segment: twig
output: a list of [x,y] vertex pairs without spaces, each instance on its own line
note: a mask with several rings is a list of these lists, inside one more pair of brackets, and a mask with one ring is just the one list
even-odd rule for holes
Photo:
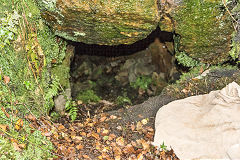
[[[235,22],[239,24],[239,22],[233,17],[226,4],[226,0],[222,0],[222,1],[224,5],[224,6],[231,17]],[[236,28],[233,24],[233,26],[236,32],[238,30]]]

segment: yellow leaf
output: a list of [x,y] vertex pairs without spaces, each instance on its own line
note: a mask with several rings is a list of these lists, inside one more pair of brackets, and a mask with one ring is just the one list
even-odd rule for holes
[[22,119],[18,119],[18,120],[15,124],[15,128],[18,132],[23,126],[23,120]]

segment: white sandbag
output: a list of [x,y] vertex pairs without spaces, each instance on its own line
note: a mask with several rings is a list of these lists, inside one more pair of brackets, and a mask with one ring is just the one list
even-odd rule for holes
[[240,87],[237,83],[233,82],[221,90],[213,91],[208,94],[190,97],[180,100],[174,101],[160,108],[156,115],[155,124],[155,130],[154,145],[160,146],[163,142],[167,146],[173,148],[176,154],[181,160],[190,159],[229,159],[240,160]]

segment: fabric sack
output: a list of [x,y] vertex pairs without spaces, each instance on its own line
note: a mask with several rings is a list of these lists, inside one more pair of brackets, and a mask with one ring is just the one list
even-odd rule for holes
[[221,90],[213,91],[208,94],[189,97],[184,99],[174,101],[160,108],[156,115],[155,124],[155,130],[154,145],[159,146],[164,143],[169,149],[172,148],[177,156],[182,160],[189,159],[238,159],[240,160],[240,87],[237,83],[233,82]]

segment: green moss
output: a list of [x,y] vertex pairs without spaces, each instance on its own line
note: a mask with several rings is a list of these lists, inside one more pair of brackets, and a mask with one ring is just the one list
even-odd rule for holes
[[[86,1],[82,0],[78,1],[74,1],[71,7],[66,7],[66,2],[62,1],[52,1],[38,0],[37,3],[42,12],[42,16],[47,24],[53,28],[55,34],[65,38],[69,40],[82,42],[90,44],[103,44],[107,45],[130,44],[144,38],[149,34],[156,28],[159,18],[156,1],[149,0],[137,1],[139,0],[123,1],[116,0],[112,1]],[[61,8],[59,6],[65,6]]]
[[228,59],[231,41],[231,35],[233,31],[232,23],[230,19],[229,15],[221,4],[220,0],[213,1],[191,0],[193,1],[184,0],[182,5],[175,11],[173,17],[176,22],[175,29],[176,33],[180,35],[181,37],[179,44],[179,51],[183,51],[189,56],[194,59],[204,63],[217,64],[224,62]]
[[[1,41],[0,44],[1,47],[0,52],[0,97],[1,105],[11,117],[7,118],[4,112],[0,109],[0,125],[9,125],[9,129],[6,133],[4,138],[0,136],[0,159],[44,159],[53,158],[50,152],[53,148],[52,144],[43,137],[39,131],[34,131],[32,134],[32,130],[29,126],[29,122],[23,118],[30,113],[36,115],[34,116],[46,115],[53,106],[53,97],[57,95],[59,90],[59,81],[56,76],[51,74],[52,62],[53,60],[57,61],[56,66],[62,63],[65,57],[66,43],[63,42],[57,43],[55,36],[42,22],[39,11],[33,0],[13,0],[15,1],[0,0],[1,5],[0,6],[0,34],[0,39],[6,39],[6,41]],[[15,139],[27,146],[22,152],[18,152],[13,148],[11,143],[5,139],[6,137]],[[19,131],[14,130],[14,124],[18,119],[22,119],[24,122],[24,127]],[[4,76],[10,79],[9,84],[4,80]],[[25,15],[23,16],[18,16],[16,15]]]
[[70,86],[69,77],[70,79],[69,71],[70,73],[70,67],[68,66],[63,65],[65,64],[60,64],[62,65],[58,65],[58,66],[53,68],[52,70],[52,74],[56,76],[60,81],[61,86],[66,89],[67,88],[71,87]]
[[174,36],[174,40],[175,50],[176,54],[175,52],[176,61],[177,60],[179,64],[181,64],[186,67],[190,67],[192,68],[197,66],[200,65],[200,62],[188,56],[184,51],[180,52],[179,49],[180,37],[178,36]]
[[[70,74],[70,69],[71,57],[72,57],[74,52],[72,51],[74,50],[70,50],[66,51],[65,48],[62,49],[63,54],[62,55],[66,54],[65,55],[65,56],[63,60],[59,62],[62,62],[58,64],[52,68],[52,74],[57,77],[60,81],[61,86],[65,89],[70,88],[70,80],[69,82]],[[64,44],[64,47],[65,47],[66,44]],[[57,59],[59,59],[58,57]]]
[[44,1],[38,1],[38,4],[40,8],[53,12],[56,11],[55,9],[57,1],[58,0],[46,0]]
[[94,102],[98,102],[102,99],[98,96],[97,96],[93,90],[87,90],[80,92],[77,97],[77,100],[80,100],[84,103]]
[[235,33],[236,35],[235,31],[233,34],[232,47],[232,48],[229,53],[233,60],[235,60],[239,57],[240,53],[240,44],[239,40],[237,40]]
[[180,79],[174,84],[172,84],[163,89],[163,93],[168,95],[176,99],[180,99],[195,95],[206,94],[214,90],[218,90],[223,88],[228,84],[234,81],[239,84],[240,84],[240,73],[237,68],[238,67],[226,66],[213,66],[209,68],[210,70],[209,74],[200,78],[195,78],[200,75],[201,75],[200,69],[207,70],[206,66],[199,67],[201,66],[193,68],[190,72],[189,72],[182,75]]

